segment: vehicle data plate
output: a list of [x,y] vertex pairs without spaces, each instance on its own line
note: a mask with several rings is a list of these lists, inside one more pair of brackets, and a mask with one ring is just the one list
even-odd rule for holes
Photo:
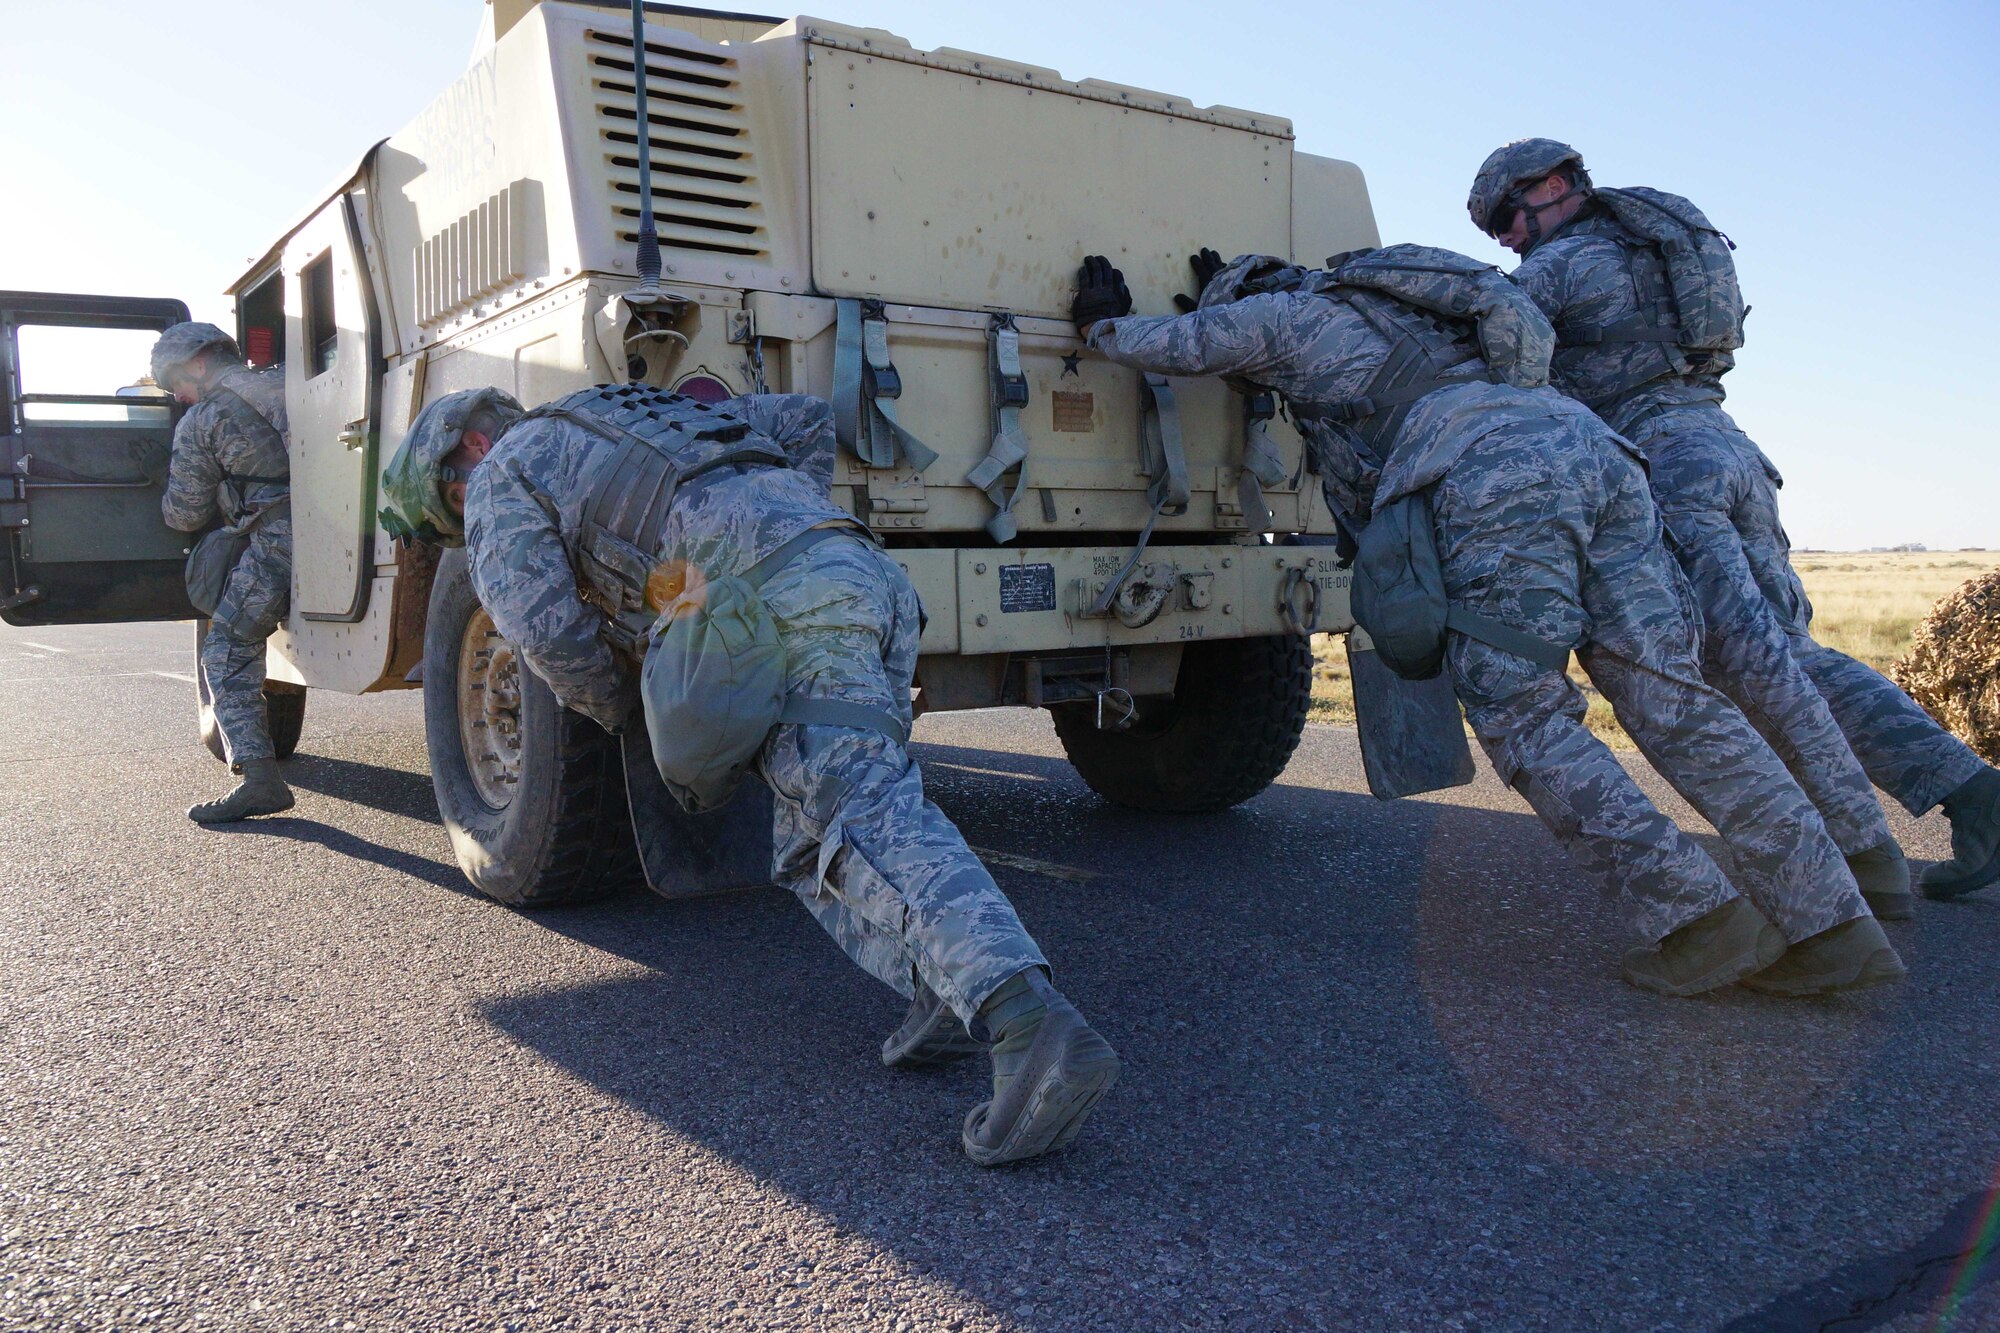
[[1046,563],[1001,566],[999,570],[1000,588],[1000,606],[1003,613],[1055,611],[1057,603],[1054,565]]

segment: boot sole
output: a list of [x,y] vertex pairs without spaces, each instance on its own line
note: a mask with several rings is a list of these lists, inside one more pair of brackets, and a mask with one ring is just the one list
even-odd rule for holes
[[245,819],[280,813],[294,808],[297,802],[293,799],[280,804],[265,804],[239,814],[211,817],[205,817],[195,812],[202,807],[191,808],[188,812],[189,819],[199,824],[210,825],[239,822]]
[[1840,970],[1768,982],[1746,979],[1742,984],[1748,989],[1781,997],[1792,998],[1865,989],[1880,985],[1901,982],[1907,977],[1907,970],[1892,949],[1875,950],[1858,964]]
[[1751,949],[1728,960],[1710,972],[1692,981],[1675,985],[1627,968],[1624,972],[1625,981],[1640,989],[1677,998],[1688,998],[1735,984],[1775,963],[1782,955],[1786,946],[1782,933],[1774,926],[1766,925],[1759,933]]
[[973,1139],[992,1103],[983,1101],[968,1113],[962,1131],[962,1148],[977,1165],[991,1167],[1029,1159],[1066,1148],[1081,1131],[1082,1125],[1119,1076],[1121,1063],[1112,1048],[1092,1030],[1067,1051],[1063,1059],[1045,1073],[1029,1097],[1022,1113],[1001,1143],[984,1147]]
[[1933,882],[1930,878],[1931,871],[1926,871],[1919,886],[1924,896],[1933,900],[1948,901],[1987,888],[2000,881],[2000,849],[1994,854],[1975,875],[1955,880]]

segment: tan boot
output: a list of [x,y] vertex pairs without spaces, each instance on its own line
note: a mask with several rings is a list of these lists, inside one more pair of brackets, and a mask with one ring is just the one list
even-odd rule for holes
[[1086,1118],[1118,1078],[1119,1060],[1112,1048],[1050,983],[1040,968],[1030,968],[1005,982],[980,1008],[977,1025],[992,1035],[993,1097],[970,1110],[962,1129],[962,1146],[972,1161],[987,1167],[1023,1160],[1066,1147],[1075,1138]]
[[1630,950],[1624,958],[1623,977],[1634,986],[1667,995],[1686,997],[1725,987],[1777,962],[1785,947],[1784,935],[1747,900],[1739,896],[1670,933],[1652,948]]
[[1747,988],[1770,994],[1795,997],[1858,989],[1905,980],[1908,972],[1878,922],[1871,917],[1859,917],[1792,945],[1777,962],[1743,981]]
[[189,819],[205,824],[233,822],[254,816],[278,813],[293,807],[295,799],[291,790],[281,777],[276,759],[246,759],[241,765],[243,780],[237,788],[223,798],[193,806],[188,812]]
[[1899,844],[1892,838],[1877,846],[1849,855],[1845,858],[1873,915],[1879,920],[1902,920],[1914,917],[1914,898],[1910,868]]

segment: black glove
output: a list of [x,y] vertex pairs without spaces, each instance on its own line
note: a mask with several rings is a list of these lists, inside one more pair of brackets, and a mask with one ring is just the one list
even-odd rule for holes
[[1072,318],[1080,330],[1100,320],[1120,317],[1130,313],[1133,307],[1132,297],[1120,271],[1104,255],[1087,256],[1079,272],[1077,293],[1072,304]]
[[1188,259],[1194,276],[1194,290],[1192,296],[1177,294],[1174,299],[1177,307],[1182,313],[1189,313],[1200,307],[1200,297],[1214,277],[1227,266],[1227,262],[1215,249],[1204,247]]

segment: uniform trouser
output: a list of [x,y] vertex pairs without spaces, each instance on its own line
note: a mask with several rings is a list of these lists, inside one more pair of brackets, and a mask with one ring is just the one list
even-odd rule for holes
[[[1720,408],[1708,407],[1663,413],[1635,428],[1635,438],[1651,456],[1661,432],[1682,429],[1691,418],[1700,420],[1704,437],[1727,442],[1735,453],[1754,455],[1758,464],[1736,516],[1745,562],[1766,603],[1789,638],[1792,655],[1813,682],[1868,778],[1913,814],[1923,814],[1980,771],[1984,764],[1973,750],[1942,727],[1893,682],[1849,656],[1815,642],[1810,633],[1813,609],[1789,560],[1790,544],[1779,520],[1776,491],[1781,482],[1760,451]],[[1660,463],[1655,459],[1654,486],[1660,487]]]
[[1651,464],[1651,488],[1675,555],[1693,588],[1704,626],[1702,667],[1708,681],[1730,697],[1777,752],[1821,814],[1837,846],[1850,855],[1883,844],[1892,838],[1873,786],[1822,694],[1794,649],[1794,637],[1760,584],[1750,553],[1782,551],[1786,543],[1777,518],[1774,470],[1753,443],[1712,406],[1668,410],[1648,420],[1634,437]]
[[[1600,425],[1566,418],[1519,422],[1486,435],[1467,449],[1432,492],[1449,600],[1558,644],[1569,645],[1653,767],[1718,829],[1733,854],[1742,891],[1793,943],[1869,912],[1814,806],[1740,712],[1702,679],[1687,586],[1661,544],[1658,520],[1642,469]],[[1712,858],[1647,799],[1609,751],[1584,727],[1585,701],[1567,676],[1455,633],[1447,649],[1453,680],[1471,724],[1501,777],[1525,796],[1558,841],[1624,910],[1635,934],[1651,943],[1734,897],[1736,890]]]
[[239,768],[245,760],[275,758],[275,751],[268,728],[264,693],[266,641],[288,611],[291,576],[289,517],[277,517],[263,524],[226,582],[222,599],[199,651],[200,665],[231,766]]
[[[776,796],[774,878],[797,894],[851,959],[906,997],[923,981],[967,1023],[995,989],[1022,970],[1048,964],[997,884],[949,819],[925,797],[920,771],[903,746],[877,732],[789,723],[776,729],[760,754],[760,770]],[[863,704],[907,719],[920,630],[919,602],[906,576],[888,557],[860,540],[835,540],[811,548],[769,580],[763,590],[787,656],[790,692]]]

